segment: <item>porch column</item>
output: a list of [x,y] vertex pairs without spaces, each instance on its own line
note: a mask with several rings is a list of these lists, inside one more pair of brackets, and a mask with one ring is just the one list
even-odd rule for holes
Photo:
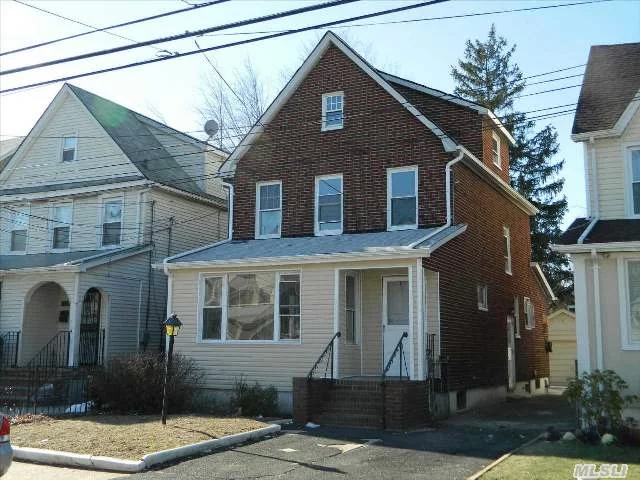
[[[336,268],[334,271],[334,284],[333,327],[333,336],[339,331],[340,320],[340,311],[339,307],[340,303],[340,270]],[[340,339],[336,339],[333,344],[333,378],[339,378],[339,353]]]
[[425,321],[425,286],[424,269],[422,265],[422,260],[420,257],[416,262],[416,266],[417,284],[416,288],[417,300],[418,342],[418,380],[425,380],[425,332],[426,328]]
[[578,374],[591,371],[589,327],[590,320],[589,311],[589,300],[587,292],[587,280],[586,259],[586,255],[572,255],[571,259],[574,265],[574,284],[576,323],[577,345]]
[[74,290],[70,299],[69,322],[70,333],[69,344],[69,351],[68,366],[74,366],[78,364],[80,337],[81,314],[82,306],[82,300],[80,297],[80,274],[76,273],[74,280]]
[[415,336],[414,325],[416,321],[414,313],[414,295],[415,285],[413,279],[413,268],[411,265],[407,267],[408,273],[409,306],[409,347],[410,355],[409,376],[410,380],[415,380],[416,349],[414,342]]

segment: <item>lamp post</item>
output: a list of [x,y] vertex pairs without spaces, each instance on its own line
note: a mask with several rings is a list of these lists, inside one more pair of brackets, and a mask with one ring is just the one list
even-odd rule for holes
[[167,403],[167,386],[168,374],[171,368],[174,343],[174,339],[178,334],[182,323],[178,318],[176,314],[174,313],[162,323],[169,340],[168,345],[167,357],[165,364],[165,370],[163,390],[162,409],[162,415],[161,420],[163,425],[166,425]]

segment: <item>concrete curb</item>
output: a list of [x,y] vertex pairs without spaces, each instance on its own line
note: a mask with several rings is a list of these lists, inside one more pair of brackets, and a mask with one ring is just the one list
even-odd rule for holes
[[280,431],[282,426],[276,424],[247,432],[224,436],[217,439],[207,440],[193,444],[152,453],[144,456],[138,461],[99,456],[85,455],[68,452],[13,446],[14,459],[45,464],[67,466],[127,473],[136,473],[156,465],[161,464],[202,453],[235,445],[251,440],[255,440]]
[[517,447],[511,451],[503,455],[496,460],[485,467],[481,470],[466,478],[466,480],[476,480],[489,471],[504,461],[517,452],[537,442],[542,438],[543,434],[540,434],[532,439]]

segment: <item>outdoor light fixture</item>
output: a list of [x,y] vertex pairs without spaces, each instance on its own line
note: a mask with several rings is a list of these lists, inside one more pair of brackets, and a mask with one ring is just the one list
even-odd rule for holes
[[177,336],[182,325],[182,323],[179,319],[175,313],[170,316],[170,317],[166,319],[163,323],[165,330],[167,336],[172,337]]
[[166,334],[169,340],[168,344],[167,355],[165,363],[165,370],[163,392],[162,410],[161,419],[163,425],[166,425],[166,418],[168,402],[167,395],[167,378],[172,365],[172,360],[175,336],[177,336],[182,323],[174,312],[173,314],[162,323]]

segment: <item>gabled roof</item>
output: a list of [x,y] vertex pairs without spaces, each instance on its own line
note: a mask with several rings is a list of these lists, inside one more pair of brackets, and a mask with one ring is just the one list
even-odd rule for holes
[[413,81],[406,79],[378,70],[385,80],[433,97],[459,105],[475,111],[482,115],[486,115],[494,124],[499,131],[505,135],[512,145],[516,143],[514,138],[495,115],[492,111],[483,106],[462,98],[458,96],[425,86]]
[[575,136],[590,134],[596,132],[607,132],[613,135],[619,135],[635,112],[640,104],[640,42],[614,45],[599,45],[591,47],[576,111],[572,132],[574,140],[580,140]]
[[330,30],[323,37],[283,89],[262,115],[256,124],[242,140],[223,165],[219,171],[223,174],[232,175],[235,170],[237,163],[264,131],[264,125],[268,124],[276,115],[319,61],[330,46],[335,46],[395,99],[429,130],[441,140],[444,149],[448,152],[454,152],[458,145],[438,126],[415,107],[406,99],[372,66],[362,57]]
[[284,237],[286,238],[240,240],[225,241],[171,257],[165,260],[165,264],[170,268],[174,265],[193,267],[200,265],[221,265],[256,262],[289,263],[328,262],[337,261],[341,258],[397,256],[427,256],[440,246],[466,230],[466,225],[460,224],[439,231],[439,227],[407,230],[346,234],[330,236]]

